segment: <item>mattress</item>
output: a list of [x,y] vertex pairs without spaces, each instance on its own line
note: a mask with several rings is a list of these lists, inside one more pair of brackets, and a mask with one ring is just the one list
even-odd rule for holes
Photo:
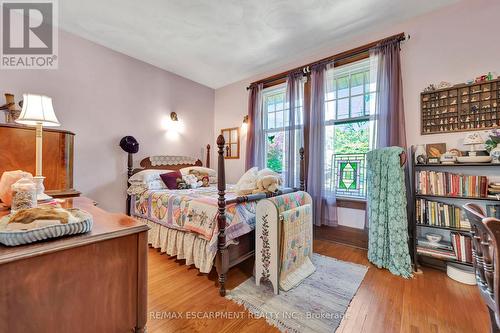
[[[217,250],[217,241],[219,230],[217,221],[218,195],[216,186],[204,187],[205,188],[178,190],[147,190],[139,193],[131,194],[131,215],[150,226],[148,238],[148,243],[171,256],[176,256],[180,259],[185,259],[187,265],[193,264],[203,273],[210,273]],[[255,227],[255,216],[256,202],[249,202],[245,203],[226,205],[226,244],[233,244],[237,242],[237,238],[252,231]],[[234,186],[228,185],[226,193],[226,200],[238,197],[233,190]]]

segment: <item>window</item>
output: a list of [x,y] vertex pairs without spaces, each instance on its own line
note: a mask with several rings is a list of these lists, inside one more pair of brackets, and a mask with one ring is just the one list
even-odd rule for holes
[[[366,195],[366,155],[370,147],[370,130],[371,120],[370,115],[375,108],[376,84],[371,81],[370,70],[370,60],[366,59],[330,69],[326,74],[325,115],[325,191],[334,192],[337,196],[364,199]],[[285,173],[287,169],[286,145],[289,140],[287,136],[290,130],[288,118],[288,107],[285,96],[286,86],[282,84],[265,89],[263,93],[263,107],[266,165],[270,169],[280,173]],[[300,147],[300,134],[303,130],[303,97],[296,104],[295,115],[299,120],[295,126],[295,137],[296,147]],[[296,166],[300,163],[297,153],[296,160]]]
[[283,172],[285,161],[285,149],[284,145],[285,141],[284,136],[284,120],[286,107],[285,104],[285,85],[279,85],[281,86],[269,88],[264,91],[263,98],[264,123],[265,143],[266,166],[271,169],[279,173]]
[[[291,139],[295,140],[295,146],[300,147],[299,143],[303,129],[303,123],[302,119],[303,111],[303,99],[301,98],[295,103],[296,107],[295,111],[296,123],[293,128],[290,127],[289,114],[289,107],[285,97],[286,89],[286,85],[282,84],[264,90],[263,95],[263,104],[264,126],[265,144],[266,166],[271,169],[279,173],[284,173],[287,169],[287,160],[285,155],[287,142]],[[290,131],[295,134],[295,138],[288,138]],[[297,158],[296,165],[300,165],[298,153],[296,155]]]
[[370,113],[375,107],[376,84],[370,80],[370,61],[367,59],[331,69],[327,72],[326,93],[325,99],[326,143],[325,153],[326,173],[325,185],[327,191],[334,192],[341,197],[366,198],[366,171],[365,167],[366,161],[366,154],[369,150],[370,142]]

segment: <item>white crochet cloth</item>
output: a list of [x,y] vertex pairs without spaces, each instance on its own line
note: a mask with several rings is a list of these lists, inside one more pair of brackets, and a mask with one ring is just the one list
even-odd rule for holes
[[171,165],[190,164],[194,165],[196,163],[197,159],[192,157],[182,156],[153,156],[149,157],[152,166]]

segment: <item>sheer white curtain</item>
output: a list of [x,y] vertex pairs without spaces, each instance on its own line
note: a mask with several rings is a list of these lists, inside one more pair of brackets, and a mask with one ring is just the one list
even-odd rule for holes
[[313,200],[314,212],[314,224],[319,226],[323,224],[334,226],[337,225],[337,215],[335,191],[326,191],[325,183],[326,175],[325,151],[327,146],[325,140],[326,136],[325,111],[326,78],[327,64],[320,64],[312,68],[311,75],[311,102],[308,122],[309,126],[308,159],[307,191],[311,196]]
[[302,72],[294,72],[287,75],[286,86],[286,90],[285,99],[287,107],[285,115],[284,128],[285,140],[284,144],[285,152],[284,182],[286,187],[299,187],[300,175],[300,160],[299,149],[303,147],[304,141],[303,103],[304,99],[304,84],[305,80],[303,76]]

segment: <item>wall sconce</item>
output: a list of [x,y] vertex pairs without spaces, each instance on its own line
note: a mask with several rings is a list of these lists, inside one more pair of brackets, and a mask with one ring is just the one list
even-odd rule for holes
[[175,112],[171,112],[170,115],[171,120],[174,121],[178,121],[178,117],[176,113]]
[[241,127],[244,132],[246,132],[248,127],[249,117],[248,115],[245,115],[243,119],[243,122]]

